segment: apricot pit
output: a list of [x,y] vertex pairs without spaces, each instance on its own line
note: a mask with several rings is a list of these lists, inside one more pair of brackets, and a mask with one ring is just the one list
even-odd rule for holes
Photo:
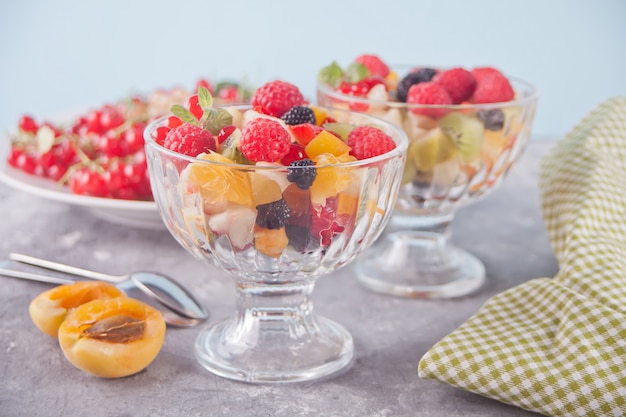
[[77,368],[100,377],[109,378],[125,377],[139,372],[145,368],[156,358],[162,346],[166,328],[165,322],[160,312],[154,308],[136,299],[125,297],[98,299],[84,304],[70,311],[61,325],[58,332],[59,343],[66,358]]

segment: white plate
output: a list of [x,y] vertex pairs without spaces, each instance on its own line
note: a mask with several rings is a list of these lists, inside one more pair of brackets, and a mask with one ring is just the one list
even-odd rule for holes
[[0,181],[19,190],[41,197],[88,208],[98,217],[111,222],[127,226],[158,230],[164,230],[165,226],[158,212],[156,203],[151,201],[141,201],[123,200],[76,195],[66,186],[62,186],[51,180],[28,174],[9,165],[6,161],[10,144],[6,137],[0,137]]

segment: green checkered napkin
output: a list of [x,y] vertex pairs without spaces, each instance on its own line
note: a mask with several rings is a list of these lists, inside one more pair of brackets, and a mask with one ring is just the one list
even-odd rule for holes
[[591,113],[542,160],[540,182],[544,220],[559,266],[557,277],[534,279],[493,297],[469,320],[430,349],[419,362],[419,376],[442,381],[456,387],[549,416],[626,416],[626,96],[608,100]]

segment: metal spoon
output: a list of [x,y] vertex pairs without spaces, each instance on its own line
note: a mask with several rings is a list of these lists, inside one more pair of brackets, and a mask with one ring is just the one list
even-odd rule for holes
[[148,271],[138,271],[126,275],[118,276],[101,273],[17,253],[12,253],[8,256],[11,260],[52,270],[86,278],[105,281],[124,286],[128,289],[130,284],[138,289],[148,296],[179,315],[187,318],[201,321],[208,318],[208,313],[196,298],[183,286],[172,278],[161,273]]
[[[4,268],[0,268],[0,275],[23,279],[62,285],[63,284],[74,284],[76,281],[69,279],[14,270]],[[169,310],[161,310],[162,315],[166,323],[172,326],[179,327],[192,327],[202,322],[203,320],[187,318]],[[115,285],[130,296],[129,293],[138,288],[129,280]],[[141,295],[148,299],[143,292],[135,298],[142,298]],[[153,299],[151,297],[150,300],[145,300],[148,302]]]

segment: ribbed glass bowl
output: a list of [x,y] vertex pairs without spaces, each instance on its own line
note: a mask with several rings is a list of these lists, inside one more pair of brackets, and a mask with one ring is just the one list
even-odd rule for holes
[[[169,231],[182,246],[195,257],[229,273],[237,287],[236,313],[229,319],[206,328],[198,336],[195,348],[196,357],[202,366],[220,376],[248,382],[286,382],[316,379],[336,372],[351,363],[354,352],[352,337],[341,325],[315,314],[310,297],[317,279],[351,262],[378,237],[391,216],[401,181],[407,146],[407,138],[403,131],[390,123],[369,116],[354,118],[352,112],[327,110],[341,119],[374,124],[390,135],[397,145],[395,150],[371,159],[316,167],[317,175],[310,189],[303,191],[287,180],[287,167],[268,164],[247,165],[216,162],[185,156],[166,149],[152,140],[152,132],[165,121],[159,118],[145,129],[147,159],[152,189],[160,213]],[[284,226],[270,229],[257,225],[262,208],[254,206],[252,195],[268,194],[279,191],[290,213]]]

